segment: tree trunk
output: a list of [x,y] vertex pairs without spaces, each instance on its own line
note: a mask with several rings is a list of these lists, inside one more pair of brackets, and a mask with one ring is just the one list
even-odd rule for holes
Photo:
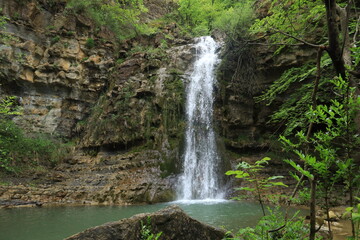
[[327,49],[327,51],[332,60],[333,64],[334,67],[337,73],[344,79],[346,79],[346,73],[345,64],[343,59],[343,55],[342,46],[340,45],[339,38],[339,33],[337,19],[336,21],[337,15],[337,7],[338,7],[335,0],[324,0],[325,8],[326,6],[326,11],[328,31],[329,45]]
[[351,53],[350,49],[351,45],[350,43],[349,28],[349,18],[350,8],[349,4],[344,8],[339,7],[341,6],[336,6],[336,9],[338,14],[340,18],[340,22],[341,32],[343,42],[341,52],[342,50],[342,54],[343,60],[345,65],[350,66],[352,65],[351,58]]
[[326,216],[328,220],[327,223],[328,221],[329,235],[329,239],[333,240],[333,236],[331,226],[329,211],[330,211],[329,198],[328,187],[326,183],[325,188],[325,202]]
[[316,183],[315,176],[313,179],[309,179],[310,183],[311,190],[310,209],[310,231],[309,240],[315,240],[316,228]]

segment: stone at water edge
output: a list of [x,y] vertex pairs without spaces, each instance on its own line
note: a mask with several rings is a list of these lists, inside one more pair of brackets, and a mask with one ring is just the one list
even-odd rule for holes
[[335,221],[340,219],[339,218],[334,211],[329,211],[329,220]]
[[181,209],[177,206],[173,205],[165,208],[154,213],[146,214],[139,214],[129,218],[114,222],[107,223],[93,228],[91,228],[65,239],[66,240],[92,240],[96,239],[107,240],[135,240],[140,239],[141,222],[146,223],[149,216],[151,220],[151,232],[155,234],[162,232],[160,239],[173,240],[220,240],[224,238],[226,231],[211,226],[200,222],[190,217]]

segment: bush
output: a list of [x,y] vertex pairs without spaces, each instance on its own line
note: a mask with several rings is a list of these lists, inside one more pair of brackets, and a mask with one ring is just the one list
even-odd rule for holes
[[94,47],[95,47],[95,42],[93,38],[88,38],[86,41],[85,46],[90,49]]
[[186,26],[188,30],[196,36],[209,34],[210,31],[218,29],[226,33],[230,37],[234,38],[243,36],[252,23],[254,14],[252,9],[253,1],[246,0],[241,2],[237,1],[230,1],[224,0],[220,1],[206,0],[179,0],[178,17],[180,22]]
[[149,34],[153,32],[153,30],[145,24],[141,24],[139,16],[148,10],[144,6],[142,0],[136,1],[131,0],[115,1],[91,0],[71,0],[67,2],[66,8],[71,11],[75,14],[79,14],[83,13],[94,21],[97,26],[102,27],[106,27],[110,30],[116,35],[119,40],[129,39],[139,34]]
[[214,28],[218,29],[224,32],[233,39],[242,38],[246,36],[247,32],[253,21],[254,17],[254,13],[252,7],[253,1],[245,1],[235,4],[234,6],[227,9],[222,12],[216,19],[214,23]]
[[262,218],[259,222],[254,228],[248,227],[244,229],[241,229],[235,234],[236,238],[227,238],[228,240],[232,239],[233,240],[264,240],[273,239],[284,240],[305,239],[309,232],[309,230],[304,223],[304,219],[297,217],[298,212],[290,219],[286,221],[279,207],[272,210],[268,207],[270,214]]
[[0,169],[4,170],[7,172],[18,173],[25,169],[40,166],[52,167],[66,157],[69,152],[69,145],[62,144],[57,141],[46,136],[45,135],[41,136],[40,135],[31,137],[26,136],[21,129],[9,120],[0,120]]
[[51,39],[51,44],[54,44],[60,41],[60,36],[56,36]]

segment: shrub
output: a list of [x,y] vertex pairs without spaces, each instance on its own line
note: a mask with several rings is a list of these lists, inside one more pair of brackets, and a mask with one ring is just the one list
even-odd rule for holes
[[140,23],[139,15],[147,11],[143,4],[143,0],[135,1],[131,0],[115,1],[91,0],[71,0],[67,2],[66,7],[68,11],[71,11],[75,14],[84,14],[93,20],[98,27],[106,27],[110,30],[116,35],[119,40],[129,39],[139,34],[149,34],[153,32],[151,28],[144,24]]
[[51,44],[54,44],[60,41],[60,36],[56,36],[51,39]]
[[27,136],[23,133],[22,129],[17,126],[10,120],[0,120],[0,168],[6,172],[18,173],[25,169],[40,166],[52,167],[69,155],[70,151],[70,144],[61,144],[60,142],[45,135]]
[[279,207],[278,207],[273,210],[268,208],[270,215],[264,216],[254,228],[248,227],[244,229],[240,229],[235,235],[235,238],[227,238],[225,239],[240,240],[263,240],[274,239],[285,240],[302,239],[306,239],[309,231],[304,223],[304,219],[297,216],[298,212],[293,215],[291,219],[287,220],[284,217]]
[[90,49],[94,47],[95,47],[95,42],[93,38],[88,38],[86,41],[85,46]]

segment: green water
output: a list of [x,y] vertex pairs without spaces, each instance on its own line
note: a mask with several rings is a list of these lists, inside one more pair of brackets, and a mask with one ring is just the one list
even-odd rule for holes
[[[0,240],[59,240],[69,236],[90,227],[102,224],[110,221],[114,221],[132,216],[139,213],[153,212],[174,203],[163,203],[161,204],[134,206],[98,206],[64,207],[23,208],[9,209],[0,209]],[[229,229],[237,229],[241,227],[252,226],[257,222],[261,215],[261,211],[257,203],[222,201],[220,202],[176,203],[187,213],[194,218],[217,227],[223,226]]]

